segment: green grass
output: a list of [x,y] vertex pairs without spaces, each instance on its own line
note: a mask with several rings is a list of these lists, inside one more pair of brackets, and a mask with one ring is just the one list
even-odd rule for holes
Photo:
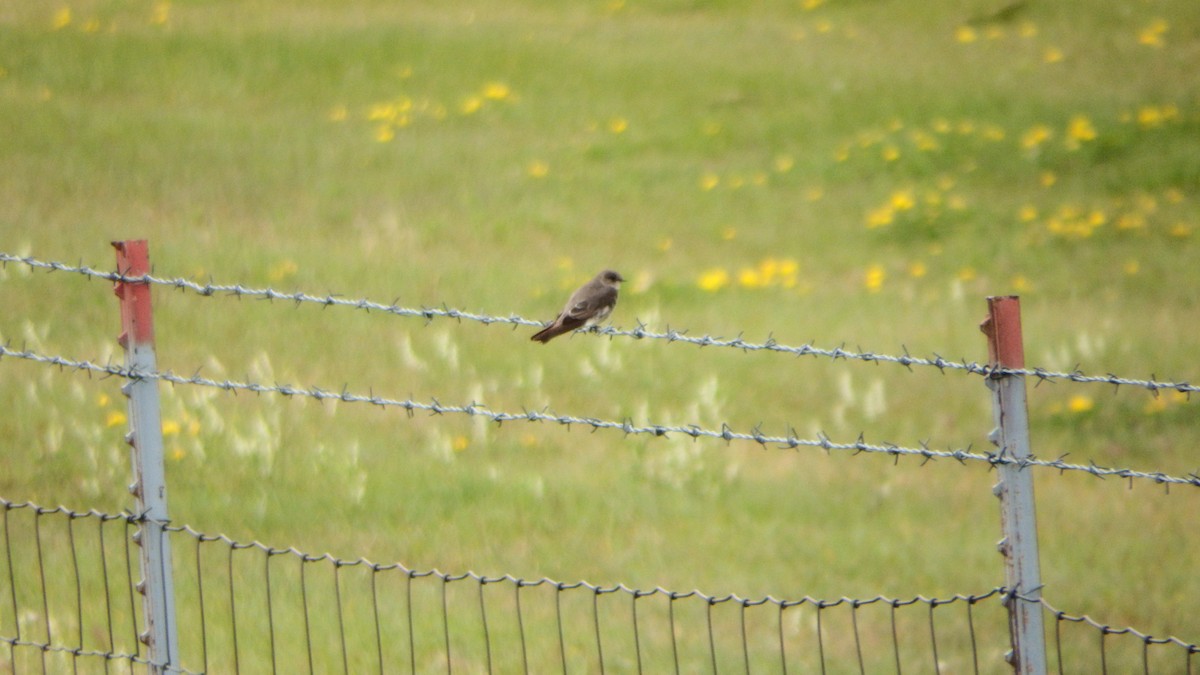
[[[1030,365],[1164,379],[1195,380],[1196,238],[1200,233],[1200,80],[1194,73],[1198,7],[1188,2],[1026,4],[1010,21],[981,21],[999,8],[987,3],[804,2],[446,3],[412,8],[388,2],[227,3],[172,3],[159,24],[154,3],[72,2],[68,23],[55,30],[56,6],[18,0],[0,11],[0,251],[109,267],[109,240],[148,237],[157,274],[549,319],[575,285],[607,265],[629,277],[613,322],[720,335],[982,361],[984,296],[1020,292]],[[760,597],[943,596],[983,592],[1004,582],[994,478],[985,467],[731,445],[404,414],[400,411],[164,387],[172,517],[209,533],[410,566]],[[160,366],[181,372],[445,401],[663,423],[855,439],[980,449],[992,425],[989,395],[978,378],[951,373],[581,336],[533,346],[522,330],[158,291],[155,300]],[[1060,608],[1158,635],[1200,639],[1188,598],[1197,596],[1194,490],[1037,472],[1039,529],[1047,597]],[[0,386],[0,496],[116,512],[131,505],[118,383],[7,360]],[[1187,475],[1200,437],[1194,401],[1125,388],[1046,383],[1029,391],[1034,450],[1039,456]],[[48,353],[88,359],[118,358],[116,305],[107,284],[9,266],[0,275],[0,337]],[[700,287],[700,276],[719,268],[730,281],[713,292]],[[1081,118],[1095,132],[1069,141]]]

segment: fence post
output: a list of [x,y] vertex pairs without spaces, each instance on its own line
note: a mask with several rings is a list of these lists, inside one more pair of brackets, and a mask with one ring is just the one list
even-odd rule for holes
[[[1041,586],[1032,470],[1019,464],[998,463],[999,480],[993,491],[1000,500],[1003,536],[998,547],[1006,562],[1006,585],[1009,592],[1006,603],[1008,609],[1012,650],[1006,657],[1019,675],[1046,673],[1046,657],[1042,607],[1040,603]],[[994,372],[985,381],[993,393],[993,410],[996,427],[988,438],[999,447],[999,457],[1020,460],[1031,455],[1025,380],[1023,375]],[[988,340],[990,366],[994,369],[1024,369],[1024,357],[1019,298],[1015,296],[988,297],[989,315],[980,326]]]
[[[134,540],[140,547],[142,578],[137,587],[142,596],[146,630],[138,638],[148,646],[148,672],[155,674],[177,671],[179,659],[169,536],[164,528],[168,518],[158,380],[130,378],[121,389],[129,400],[130,433],[127,437],[130,446],[135,481],[128,487],[136,499],[140,528],[134,535]],[[134,371],[157,372],[151,300],[151,288],[148,282],[117,280],[114,290],[120,301],[122,331],[119,340],[126,353],[126,367]],[[136,277],[150,273],[147,241],[143,240],[112,242],[116,250],[117,272],[124,277]]]

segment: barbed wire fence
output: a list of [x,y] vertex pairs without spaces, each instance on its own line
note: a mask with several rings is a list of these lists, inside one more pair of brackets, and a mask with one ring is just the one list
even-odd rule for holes
[[[634,329],[620,329],[609,326],[596,328],[590,331],[602,336],[666,341],[703,347],[729,348],[747,352],[774,352],[788,355],[894,364],[908,368],[927,367],[943,371],[960,371],[982,376],[999,374],[1022,375],[1041,381],[1060,380],[1077,383],[1090,383],[1143,388],[1152,392],[1175,391],[1189,395],[1200,391],[1200,386],[1184,381],[1164,381],[1124,377],[1113,374],[1090,375],[1078,370],[1064,372],[1043,368],[995,368],[990,365],[971,361],[946,359],[939,355],[920,357],[906,353],[899,355],[847,349],[843,347],[823,348],[809,344],[787,345],[770,338],[762,342],[749,341],[740,337],[724,338],[708,335],[692,336],[687,330],[670,329],[656,333],[640,323]],[[509,325],[513,327],[544,327],[545,323],[515,315],[503,316],[478,313],[447,307],[404,307],[396,302],[385,304],[363,298],[353,299],[331,294],[319,295],[299,291],[287,292],[269,288],[255,288],[240,284],[202,283],[180,277],[159,277],[152,274],[131,275],[113,271],[101,271],[85,265],[72,265],[0,252],[0,265],[17,264],[36,270],[60,272],[113,282],[144,283],[207,297],[225,296],[343,308],[432,321],[438,319],[476,322],[486,325]]]
[[[1163,672],[1191,672],[1200,646],[1174,637],[1159,637],[1059,610],[1040,597],[1040,589],[1011,584],[947,598],[756,598],[574,582],[411,569],[399,563],[380,564],[361,558],[350,560],[209,534],[140,511],[114,514],[10,501],[2,496],[4,554],[0,562],[0,642],[8,645],[9,672],[214,672],[723,672],[866,672],[871,671],[1004,672],[1013,607],[1030,607],[1053,623],[1045,665],[1060,672]],[[747,430],[613,420],[541,410],[497,411],[477,402],[455,405],[313,387],[179,375],[152,367],[95,362],[0,344],[0,356],[132,383],[147,382],[366,404],[411,414],[464,415],[496,422],[548,423],[632,435],[679,435],[793,450],[806,448],[986,464],[997,468],[1046,469],[1200,488],[1200,475],[1106,467],[997,452],[849,441]],[[599,329],[603,336],[832,359],[874,362],[976,375],[992,380],[1009,376],[1192,393],[1199,388],[1186,382],[1099,375],[921,357],[781,344],[650,330],[641,324],[631,330]],[[350,309],[431,321],[438,319],[533,327],[542,322],[441,308],[411,308],[368,301],[130,273],[110,272],[0,252],[0,263],[130,285],[159,286],[210,297],[247,297]],[[143,548],[151,531],[174,552],[172,624],[180,626],[179,643],[165,661],[147,645],[150,620],[138,597],[147,590],[131,541]]]

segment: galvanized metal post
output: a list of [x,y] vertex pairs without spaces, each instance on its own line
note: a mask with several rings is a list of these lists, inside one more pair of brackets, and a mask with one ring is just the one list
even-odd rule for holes
[[[1022,675],[1046,673],[1046,656],[1042,605],[1036,601],[1041,598],[1041,588],[1033,480],[1029,467],[1007,462],[998,465],[1000,479],[993,490],[1001,502],[1003,538],[998,547],[1006,562],[1006,585],[1010,594],[1007,600],[1012,648],[1007,657],[1016,672]],[[988,297],[989,317],[980,325],[988,340],[990,366],[999,370],[988,377],[987,384],[993,393],[993,409],[996,426],[989,439],[999,447],[999,457],[1018,461],[1031,455],[1025,380],[1023,375],[1003,373],[1003,369],[1023,369],[1024,361],[1019,298],[1015,296]]]
[[[173,586],[172,563],[169,538],[164,528],[168,518],[158,380],[132,378],[121,389],[129,400],[130,432],[128,436],[134,470],[134,481],[129,487],[137,502],[137,512],[143,518],[134,537],[141,550],[142,579],[137,588],[142,593],[146,630],[139,637],[148,647],[149,664],[148,671],[155,674],[178,671],[179,657]],[[116,281],[114,290],[120,301],[122,330],[119,340],[126,352],[126,367],[134,371],[153,372],[157,371],[151,301],[151,289],[148,282]],[[113,242],[117,252],[117,272],[126,277],[136,277],[150,273],[148,247],[145,240]]]

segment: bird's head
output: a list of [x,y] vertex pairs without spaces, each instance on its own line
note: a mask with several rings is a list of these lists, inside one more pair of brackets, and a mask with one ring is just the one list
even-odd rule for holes
[[599,275],[601,280],[606,283],[614,286],[625,280],[620,274],[612,270],[605,270]]

